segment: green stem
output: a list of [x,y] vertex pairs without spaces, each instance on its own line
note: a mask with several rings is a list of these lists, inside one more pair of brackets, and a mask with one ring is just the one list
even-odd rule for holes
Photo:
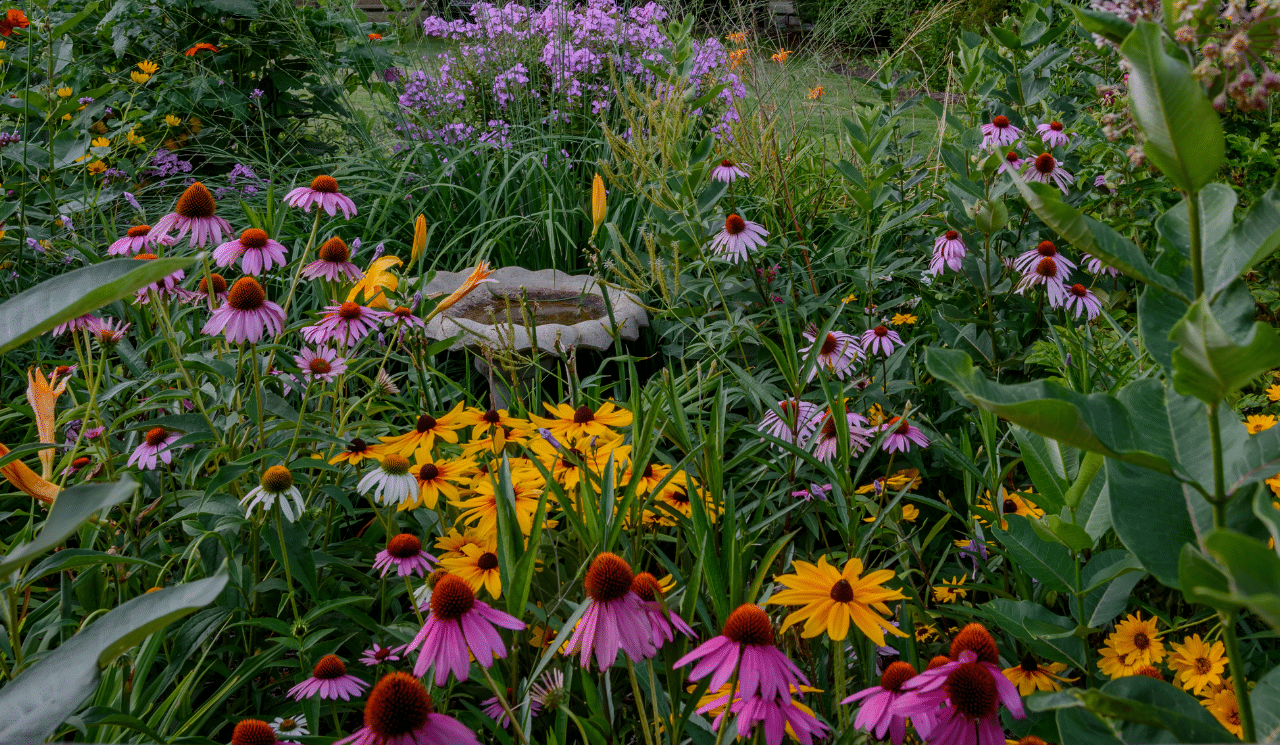
[[834,701],[837,713],[838,721],[841,732],[848,729],[845,707],[839,705],[846,698],[846,657],[842,648],[845,644],[844,640],[831,639],[831,662],[834,673],[836,693]]
[[638,712],[640,717],[640,725],[644,740],[647,745],[653,745],[653,741],[649,726],[642,695],[631,659],[627,656],[626,664],[636,706]]
[[[294,618],[295,625],[301,625],[301,618],[297,608],[296,595],[292,581],[290,567],[283,530],[283,520],[282,511],[278,503],[273,506],[272,512],[276,523],[278,538],[280,542],[281,560],[284,569],[291,607]],[[284,495],[279,498],[286,498]]]
[[414,612],[420,625],[425,625],[425,621],[414,597],[414,591],[408,575],[403,577],[403,578],[408,594],[408,601]]
[[1214,474],[1214,497],[1212,501],[1214,516],[1214,528],[1219,529],[1225,527],[1227,498],[1225,494],[1225,486],[1222,441],[1219,422],[1216,415],[1217,405],[1207,406],[1210,433]]
[[480,669],[489,687],[494,693],[500,705],[510,721],[514,732],[521,743],[528,745],[529,741],[523,732],[516,715],[506,700],[505,691],[499,689],[489,672],[487,667],[481,665]]
[[1193,289],[1197,298],[1204,294],[1204,273],[1200,224],[1201,220],[1200,207],[1197,195],[1189,192],[1183,192],[1184,198],[1188,206],[1188,210],[1191,260],[1193,273]]
[[1251,702],[1244,673],[1243,662],[1235,627],[1236,615],[1223,615],[1224,640],[1230,664],[1242,732],[1242,741],[1250,743],[1256,742],[1255,725]]

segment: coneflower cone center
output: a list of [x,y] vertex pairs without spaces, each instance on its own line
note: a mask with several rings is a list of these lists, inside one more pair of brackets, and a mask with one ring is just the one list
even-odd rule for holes
[[1157,680],[1164,681],[1164,678],[1158,669],[1151,665],[1147,665],[1139,668],[1134,671],[1134,675],[1149,677]]
[[890,664],[885,670],[882,676],[881,683],[881,687],[886,690],[894,692],[900,692],[904,683],[916,675],[916,672],[909,662],[898,661]]
[[824,339],[819,352],[824,355],[831,355],[835,353],[839,347],[839,340],[834,333],[828,333]]
[[1055,170],[1056,162],[1052,155],[1044,153],[1036,157],[1034,164],[1035,169],[1042,174],[1050,174]]
[[728,159],[723,159],[720,164],[723,167],[727,168],[731,168],[735,165],[733,161]]
[[415,429],[419,433],[426,433],[433,429],[437,424],[437,420],[429,415],[423,415],[418,418]]
[[267,233],[261,229],[251,228],[243,231],[240,238],[240,242],[243,247],[253,249],[259,249],[265,247],[269,239]]
[[662,595],[658,581],[651,573],[643,572],[636,575],[633,580],[631,586],[631,590],[637,594],[644,602],[651,602]]
[[136,260],[154,260],[158,258],[157,254],[147,253],[140,253],[132,257]]
[[1012,163],[1019,161],[1019,154],[1015,151],[1009,151],[1006,156],[1006,161]]
[[1054,243],[1046,240],[1039,243],[1036,249],[1037,253],[1041,256],[1055,256],[1058,252]]
[[389,648],[383,647],[385,648],[379,648],[374,654],[374,658],[379,661],[383,661],[387,659],[390,655],[392,650]]
[[954,230],[949,230],[944,234],[945,240],[952,241],[958,238],[958,232]]
[[875,336],[880,337],[884,337],[888,335],[888,331],[887,327],[883,326],[876,326],[873,332]]
[[577,424],[584,424],[594,420],[594,413],[591,408],[585,405],[583,405],[575,409],[573,422]]
[[398,454],[390,454],[385,456],[382,464],[383,470],[392,475],[403,475],[409,472],[409,463],[406,458]]
[[209,276],[201,279],[198,285],[198,291],[203,294],[208,294],[209,280],[212,280],[212,285],[214,289],[214,294],[221,294],[227,292],[227,284],[225,279],[222,275],[212,272]]
[[996,714],[998,701],[997,687],[991,673],[978,662],[964,664],[951,671],[946,680],[945,687],[952,703],[958,712],[973,720],[989,718]]
[[142,237],[148,235],[150,231],[150,225],[137,225],[128,229],[127,234],[128,237]]
[[485,552],[478,557],[476,564],[477,568],[483,571],[491,571],[498,568],[498,559],[495,553],[491,552]]
[[1057,121],[1052,121],[1050,124],[1050,129],[1056,132],[1060,132],[1064,130],[1064,125]]
[[1010,121],[1005,115],[997,115],[992,119],[992,124],[998,128],[1004,128],[1010,126]]
[[411,310],[408,308],[403,306],[399,306],[393,310],[393,314],[398,318],[403,319],[409,317],[411,314]]
[[273,745],[277,742],[275,734],[270,725],[263,721],[251,719],[247,719],[239,721],[233,730],[231,741],[232,745]]
[[353,301],[344,301],[339,307],[338,313],[339,317],[345,320],[352,320],[360,317],[362,311],[361,306]]
[[332,368],[331,364],[326,360],[322,358],[313,358],[308,364],[309,369],[313,374],[320,375],[328,374]]
[[431,481],[435,479],[439,476],[439,470],[437,466],[431,463],[426,463],[421,466],[419,472],[419,478],[423,481]]
[[1087,296],[1088,290],[1083,284],[1074,284],[1069,288],[1069,292],[1076,297],[1083,298]]
[[821,436],[825,439],[831,439],[835,437],[837,433],[835,419],[829,415],[825,419],[821,429]]
[[726,218],[725,227],[726,232],[731,235],[738,235],[745,231],[746,227],[745,221],[740,216],[736,215],[730,215]]
[[234,283],[228,294],[227,303],[233,308],[240,311],[253,311],[262,308],[266,302],[265,292],[259,283],[251,277],[242,277]]
[[854,598],[854,592],[850,583],[846,579],[842,578],[832,586],[829,594],[831,599],[838,603],[850,603]]
[[406,559],[414,557],[420,553],[422,546],[421,542],[416,536],[406,533],[402,533],[395,536],[388,541],[386,548],[389,555],[398,559]]
[[722,630],[723,635],[736,643],[757,646],[765,646],[772,645],[774,640],[774,632],[772,623],[766,613],[759,606],[748,604],[739,607],[732,612],[726,621]]
[[598,555],[592,562],[588,570],[585,582],[585,588],[588,595],[597,602],[605,602],[620,599],[630,591],[634,578],[632,570],[627,562],[614,554],[606,552]]
[[311,190],[326,193],[337,193],[339,189],[337,182],[333,177],[326,175],[319,175],[313,179],[310,185]]
[[216,210],[216,204],[212,194],[201,182],[195,182],[188,187],[179,198],[175,210],[180,216],[190,219],[200,219],[213,217]]
[[1043,739],[1033,735],[1027,735],[1017,741],[1017,745],[1048,745]]
[[952,662],[951,658],[942,655],[938,655],[931,658],[925,670],[932,670]]
[[78,469],[82,468],[87,465],[91,462],[90,458],[86,456],[82,456],[73,460],[72,467]]
[[1056,263],[1052,257],[1045,257],[1039,261],[1035,269],[1035,273],[1046,278],[1053,278],[1057,276],[1058,270]]
[[296,723],[294,719],[290,718],[286,718],[281,721],[279,726],[283,730],[292,730],[296,727]]
[[337,237],[333,237],[324,242],[318,251],[318,255],[321,260],[332,263],[346,263],[350,258],[350,250],[346,243],[341,239]]
[[439,578],[433,589],[430,604],[432,614],[441,620],[448,621],[458,620],[473,608],[476,601],[475,595],[469,584],[458,576],[450,574],[446,574]]
[[432,712],[433,701],[420,682],[409,673],[393,672],[381,679],[370,693],[366,703],[364,718],[365,724],[376,735],[385,740],[404,736],[423,728]]
[[346,675],[346,670],[345,665],[340,658],[334,655],[325,655],[315,666],[313,670],[313,677],[322,680],[330,680],[339,678]]
[[970,623],[961,629],[954,638],[949,651],[952,660],[957,660],[963,651],[971,651],[976,655],[979,662],[985,662],[993,664],[999,664],[999,655],[997,646],[990,634],[980,623]]
[[280,465],[276,465],[269,468],[264,471],[260,479],[260,484],[262,488],[271,493],[281,493],[292,487],[294,483],[294,479],[291,473],[287,467]]
[[145,436],[145,442],[152,447],[156,447],[163,443],[168,436],[168,431],[162,427],[156,427],[149,430]]

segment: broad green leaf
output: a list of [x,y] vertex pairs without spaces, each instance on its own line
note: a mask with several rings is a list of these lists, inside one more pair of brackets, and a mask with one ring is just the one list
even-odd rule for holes
[[1078,668],[1085,665],[1083,640],[1073,635],[1076,624],[1072,619],[1057,615],[1037,602],[996,599],[982,604],[981,609],[993,626],[1008,632],[1031,647],[1038,655],[1061,661]]
[[1220,529],[1211,534],[1205,541],[1206,550],[1225,568],[1232,598],[1251,610],[1274,629],[1280,630],[1280,557],[1265,544],[1246,535],[1226,529]]
[[1133,31],[1121,45],[1120,52],[1132,65],[1129,81],[1130,111],[1146,137],[1143,149],[1149,159],[1183,192],[1196,193],[1214,179],[1224,158],[1225,141],[1219,117],[1200,84],[1186,64],[1166,53],[1162,29],[1154,23],[1143,20],[1137,22]]
[[1127,21],[1113,14],[1078,6],[1072,5],[1070,7],[1080,25],[1091,33],[1096,34],[1116,44],[1121,44],[1133,29],[1133,25]]
[[80,548],[72,548],[59,551],[40,562],[22,577],[22,585],[29,586],[41,578],[60,571],[88,566],[104,564],[143,564],[158,569],[163,568],[144,559]]
[[1215,405],[1242,388],[1263,372],[1280,365],[1280,339],[1273,328],[1260,322],[1254,324],[1248,337],[1240,345],[1226,333],[1208,306],[1204,297],[1189,308],[1186,314],[1169,335],[1179,345],[1172,353],[1174,371],[1173,382],[1175,390],[1184,395],[1192,395],[1210,405]]
[[1213,299],[1232,281],[1256,265],[1280,246],[1280,191],[1273,187],[1257,198],[1246,214],[1225,237],[1204,247],[1204,257],[1206,285],[1205,292]]
[[1004,519],[1008,526],[1007,530],[993,529],[994,535],[1001,544],[1017,561],[1019,568],[1037,579],[1051,589],[1066,592],[1073,585],[1074,565],[1064,546],[1041,539],[1036,533],[1027,519],[1017,515],[1006,515]]
[[1250,695],[1255,719],[1255,730],[1257,741],[1261,743],[1269,743],[1280,742],[1280,667],[1275,667],[1259,681]]
[[1256,516],[1263,522],[1276,546],[1280,546],[1280,508],[1276,507],[1274,503],[1276,499],[1270,491],[1260,491],[1254,496],[1253,509]]
[[[1061,745],[1124,745],[1102,718],[1082,708],[1072,708],[1060,707],[1056,712],[1055,717]],[[1071,695],[1067,692],[1058,692],[1063,695]]]
[[1177,548],[1187,543],[1196,543],[1197,535],[1185,502],[1182,485],[1173,477],[1141,469],[1131,464],[1109,459],[1105,465],[1107,475],[1113,526],[1118,537],[1156,579],[1168,587],[1179,588]]
[[[1174,474],[1173,458],[1167,443],[1152,439],[1135,427],[1130,413],[1120,400],[1104,394],[1081,395],[1053,382],[1041,381],[1011,385],[992,383],[976,369],[967,355],[956,350],[929,348],[925,364],[932,375],[957,387],[964,397],[975,404],[1031,431],[1064,444],[1136,464],[1161,473]],[[1149,380],[1129,386],[1145,385],[1160,388],[1159,381]]]
[[1172,294],[1156,286],[1149,285],[1142,290],[1138,303],[1138,325],[1143,347],[1164,370],[1167,375],[1171,375],[1173,371],[1172,353],[1177,346],[1168,336],[1187,311],[1187,304]]
[[1077,552],[1092,548],[1094,542],[1085,529],[1077,525],[1065,521],[1056,515],[1049,515],[1039,520],[1035,520],[1030,523],[1037,534],[1046,540],[1056,541],[1072,551]]
[[1089,253],[1129,276],[1151,285],[1158,286],[1187,303],[1192,302],[1172,279],[1155,270],[1144,256],[1140,248],[1105,224],[1086,216],[1078,210],[1062,201],[1057,190],[1045,184],[1028,183],[1011,170],[1009,174],[1030,209],[1055,232],[1079,251]]
[[[1229,480],[1226,488],[1227,494],[1233,494],[1246,485],[1268,479],[1280,473],[1280,427],[1274,427],[1252,435],[1246,436],[1232,454],[1231,468],[1227,475]],[[1234,413],[1230,418],[1234,420]]]
[[142,261],[127,258],[111,259],[53,277],[0,304],[0,353],[6,352],[60,324],[89,313],[115,301],[132,295],[135,291],[191,264],[197,257],[177,257]]
[[1146,576],[1146,572],[1133,572],[1119,576],[1108,585],[1085,597],[1084,605],[1085,625],[1090,628],[1100,628],[1117,617],[1128,608],[1134,587]]
[[1188,602],[1208,605],[1218,610],[1234,613],[1240,609],[1240,604],[1229,599],[1230,589],[1227,578],[1221,569],[1217,566],[1192,543],[1183,544],[1179,559],[1179,579],[1184,596]]
[[114,483],[97,483],[74,486],[60,492],[43,523],[39,534],[31,541],[13,548],[8,555],[0,559],[0,577],[7,576],[10,572],[60,544],[91,516],[122,502],[131,496],[138,487],[137,483],[127,476]]
[[140,596],[128,601],[96,620],[24,672],[0,691],[0,742],[40,742],[49,736],[91,696],[98,686],[102,669],[123,652],[175,620],[214,600],[226,585],[228,576],[224,572],[215,576]]
[[1018,443],[1025,467],[1039,496],[1038,502],[1048,513],[1060,510],[1065,504],[1064,493],[1067,487],[1065,466],[1061,452],[1057,443],[1018,427],[1013,427],[1013,434]]
[[1120,728],[1120,738],[1127,743],[1167,742],[1167,737],[1157,730],[1167,730],[1182,743],[1222,743],[1231,741],[1232,737],[1194,697],[1168,683],[1143,676],[1132,676],[1111,681],[1102,686],[1101,690],[1090,690],[1083,695],[1087,709],[1103,716],[1119,719],[1125,722]]

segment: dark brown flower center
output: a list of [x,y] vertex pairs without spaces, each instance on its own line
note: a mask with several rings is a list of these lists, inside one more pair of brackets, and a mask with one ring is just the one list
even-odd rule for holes
[[1058,270],[1055,260],[1051,257],[1045,257],[1038,262],[1035,269],[1035,273],[1042,277],[1053,278],[1057,276]]
[[831,355],[835,353],[839,346],[839,340],[834,333],[828,333],[824,339],[820,349],[820,354],[825,355]]
[[365,725],[378,737],[378,741],[398,740],[423,728],[432,712],[433,701],[418,679],[405,672],[392,672],[378,682],[368,696],[364,713]]
[[353,301],[345,301],[340,306],[338,312],[339,317],[345,320],[352,320],[360,317],[362,313],[362,307],[357,303]]
[[458,576],[451,574],[446,574],[439,578],[433,589],[430,604],[432,614],[443,621],[450,621],[459,619],[473,608],[476,601],[475,595],[469,584]]
[[430,431],[437,426],[437,420],[429,415],[421,415],[418,419],[416,426],[416,431],[419,433],[425,433]]
[[646,465],[642,472],[642,477],[646,479],[650,479],[654,477],[654,472],[652,464],[646,464]]
[[263,721],[251,719],[245,719],[237,723],[233,730],[231,741],[232,745],[274,745],[277,741],[273,730],[270,725]]
[[720,166],[727,168],[731,168],[735,165],[733,161],[729,159],[722,159]]
[[145,442],[152,447],[156,447],[163,443],[168,436],[168,431],[162,427],[156,427],[149,430],[145,436]]
[[1080,298],[1084,298],[1088,295],[1088,290],[1083,284],[1075,284],[1069,287],[1069,292],[1074,296]]
[[825,418],[820,431],[821,437],[824,439],[831,439],[835,437],[837,432],[835,420],[829,413]]
[[421,542],[416,536],[406,533],[402,533],[395,536],[388,541],[386,548],[389,555],[398,559],[407,559],[416,556],[421,552],[422,546]]
[[988,631],[980,623],[971,623],[963,627],[953,640],[949,651],[952,660],[958,660],[963,651],[972,651],[977,657],[979,662],[985,662],[993,664],[999,664],[999,653],[995,642]]
[[364,452],[368,449],[368,445],[362,438],[356,438],[351,441],[348,450],[351,453],[360,453]]
[[1060,132],[1064,130],[1064,125],[1057,121],[1052,121],[1050,124],[1050,129],[1056,132]]
[[175,210],[180,216],[190,219],[203,219],[212,217],[216,210],[216,204],[212,194],[201,182],[194,182],[185,190],[178,200]]
[[630,591],[634,577],[632,570],[627,562],[615,554],[604,552],[594,558],[588,570],[584,585],[588,595],[597,602],[605,602],[620,599]]
[[392,311],[395,316],[400,319],[404,319],[411,316],[412,312],[409,308],[403,306],[399,306]]
[[1006,156],[1006,161],[1013,163],[1017,162],[1019,159],[1019,154],[1015,151],[1009,151]]
[[1145,633],[1139,632],[1133,636],[1133,645],[1139,650],[1146,650],[1150,645],[1150,639]]
[[1012,499],[1006,498],[1002,503],[1002,514],[1008,514],[1017,513],[1018,504]]
[[439,469],[434,463],[426,463],[421,466],[418,474],[421,481],[428,482],[436,479],[439,475]]
[[339,190],[337,182],[333,177],[326,175],[319,175],[313,179],[310,185],[311,190],[327,193],[337,193]]
[[322,680],[331,680],[339,678],[346,675],[346,670],[345,665],[340,658],[331,654],[323,656],[313,669],[313,677]]
[[476,565],[479,570],[486,571],[491,571],[498,568],[498,559],[495,553],[491,552],[485,552],[478,557]]
[[945,232],[944,236],[947,241],[952,241],[958,239],[958,232],[954,230],[949,230]]
[[1029,653],[1022,660],[1020,664],[1021,670],[1026,673],[1036,673],[1039,669],[1039,665]]
[[997,713],[998,691],[991,673],[979,663],[974,662],[961,665],[950,672],[945,683],[945,687],[952,703],[958,712],[971,720],[991,718]]
[[391,655],[392,649],[384,647],[378,649],[373,655],[375,659],[379,661],[384,661]]
[[681,486],[675,486],[667,491],[667,495],[670,501],[680,505],[688,505],[691,501],[687,489]]
[[237,280],[228,293],[227,302],[233,308],[240,311],[253,311],[262,308],[266,302],[265,292],[259,283],[251,277],[242,277]]
[[767,614],[759,606],[751,604],[744,604],[733,611],[726,621],[721,634],[735,643],[756,646],[765,646],[772,645],[774,640],[774,632],[772,624]]
[[1054,256],[1058,254],[1055,244],[1050,241],[1046,240],[1040,242],[1037,246],[1036,251],[1041,256]]
[[1010,121],[1005,115],[998,115],[993,118],[992,123],[994,126],[1001,129],[1010,126]]
[[1056,167],[1056,161],[1052,155],[1047,153],[1044,153],[1036,157],[1034,164],[1035,169],[1040,173],[1046,175],[1052,173]]
[[[128,237],[142,237],[148,235],[150,231],[150,225],[137,225],[128,229],[127,234]],[[245,720],[249,722],[253,720]]]
[[644,602],[652,602],[656,599],[662,596],[661,588],[657,579],[651,574],[647,572],[643,572],[636,575],[633,580],[631,586],[631,590],[637,594]]
[[202,294],[208,294],[209,279],[211,280],[215,295],[220,295],[227,292],[227,284],[225,279],[222,275],[215,273],[211,273],[207,277],[201,278],[198,284],[198,291]]
[[240,238],[240,242],[243,247],[251,249],[259,249],[265,247],[269,239],[267,233],[260,229],[254,228],[250,228],[243,231]]
[[890,664],[885,670],[882,676],[881,685],[883,689],[897,693],[900,692],[904,683],[916,675],[916,671],[909,663],[902,661],[897,661]]
[[1210,661],[1204,657],[1199,657],[1194,660],[1193,664],[1196,674],[1201,675],[1205,675],[1209,673],[1212,668]]
[[739,216],[734,214],[727,216],[725,224],[725,231],[731,235],[738,235],[745,231],[746,227],[745,221]]
[[850,603],[854,598],[854,593],[851,585],[846,579],[842,578],[832,586],[830,593],[830,598],[837,603]]
[[500,423],[501,417],[498,411],[493,409],[486,410],[482,416],[483,421],[491,425]]
[[585,405],[581,405],[575,410],[574,417],[574,423],[579,424],[584,424],[594,420],[594,413],[591,408]]
[[878,337],[884,337],[888,335],[889,331],[885,326],[877,326],[874,330],[874,335]]
[[349,261],[351,253],[349,248],[343,240],[335,236],[329,239],[322,244],[318,252],[318,256],[321,260],[332,263],[345,263]]
[[280,465],[270,467],[264,471],[260,479],[260,485],[268,492],[277,494],[285,491],[292,487],[294,483],[294,479],[290,471],[287,467]]
[[310,361],[308,365],[310,372],[316,375],[324,375],[329,373],[332,368],[331,363],[322,358],[315,358]]

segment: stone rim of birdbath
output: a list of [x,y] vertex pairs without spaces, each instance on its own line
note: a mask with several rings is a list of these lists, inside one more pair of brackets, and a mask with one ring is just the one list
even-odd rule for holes
[[[606,350],[613,346],[614,338],[605,301],[606,292],[620,339],[632,341],[638,338],[640,329],[649,325],[647,312],[635,297],[627,292],[600,284],[591,275],[571,275],[556,269],[530,270],[519,267],[502,267],[488,275],[497,282],[482,284],[452,307],[431,320],[425,330],[428,338],[442,340],[463,334],[449,349],[454,351],[468,347],[490,346],[519,352],[533,348],[535,342],[540,351],[559,356],[572,348]],[[591,305],[594,313],[604,314],[572,324],[555,323],[535,324],[533,340],[524,324],[492,324],[459,317],[493,301],[493,295],[515,298],[518,304],[522,287],[533,301],[543,297],[588,296],[580,305]],[[461,285],[471,272],[442,272],[437,273],[422,291],[425,296],[451,293]]]

